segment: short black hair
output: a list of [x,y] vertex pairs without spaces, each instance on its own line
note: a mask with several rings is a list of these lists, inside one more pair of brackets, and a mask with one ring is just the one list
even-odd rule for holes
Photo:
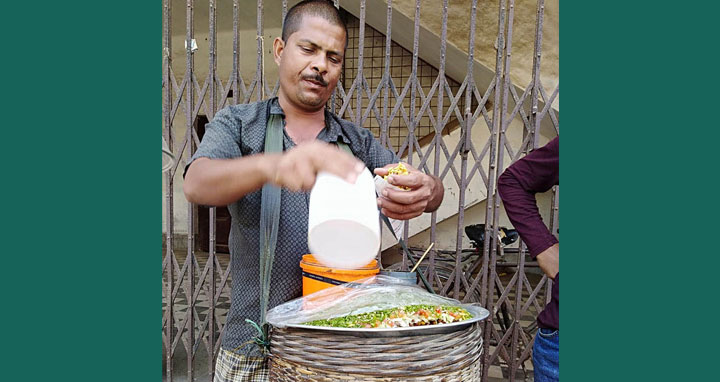
[[290,35],[299,29],[302,22],[302,17],[307,15],[320,17],[335,25],[342,27],[345,33],[345,48],[347,48],[348,40],[348,32],[347,27],[341,16],[339,11],[330,0],[304,0],[290,8],[285,17],[283,24],[281,38],[286,43]]

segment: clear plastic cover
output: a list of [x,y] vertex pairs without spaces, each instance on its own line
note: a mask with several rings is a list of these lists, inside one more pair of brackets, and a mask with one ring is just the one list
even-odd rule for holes
[[283,328],[289,325],[300,325],[311,321],[328,319],[414,305],[465,306],[457,300],[429,293],[423,288],[407,284],[401,279],[383,275],[378,275],[364,279],[325,289],[309,295],[289,301],[270,310],[267,315],[267,322],[276,327]]

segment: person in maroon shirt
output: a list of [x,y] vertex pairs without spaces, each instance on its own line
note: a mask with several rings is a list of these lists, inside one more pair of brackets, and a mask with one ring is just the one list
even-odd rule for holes
[[531,256],[536,259],[543,272],[554,281],[551,293],[551,300],[537,318],[539,328],[533,348],[534,382],[559,381],[559,241],[549,230],[540,216],[534,194],[545,192],[559,184],[559,136],[544,146],[533,151],[507,168],[498,179],[498,191],[510,220],[527,246]]

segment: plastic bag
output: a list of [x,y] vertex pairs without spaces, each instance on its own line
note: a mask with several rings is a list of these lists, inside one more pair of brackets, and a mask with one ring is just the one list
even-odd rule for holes
[[408,285],[405,281],[389,276],[379,275],[322,290],[304,297],[298,298],[277,306],[269,311],[266,318],[271,325],[281,328],[291,325],[303,324],[308,322],[371,312],[380,310],[404,307],[410,305],[427,305],[464,306],[458,300],[432,294],[415,285]]

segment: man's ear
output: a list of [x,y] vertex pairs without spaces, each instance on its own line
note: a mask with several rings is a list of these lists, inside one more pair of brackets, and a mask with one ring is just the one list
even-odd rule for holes
[[280,61],[284,47],[285,43],[284,42],[280,37],[276,37],[273,43],[273,48],[274,60],[278,66],[280,65]]

